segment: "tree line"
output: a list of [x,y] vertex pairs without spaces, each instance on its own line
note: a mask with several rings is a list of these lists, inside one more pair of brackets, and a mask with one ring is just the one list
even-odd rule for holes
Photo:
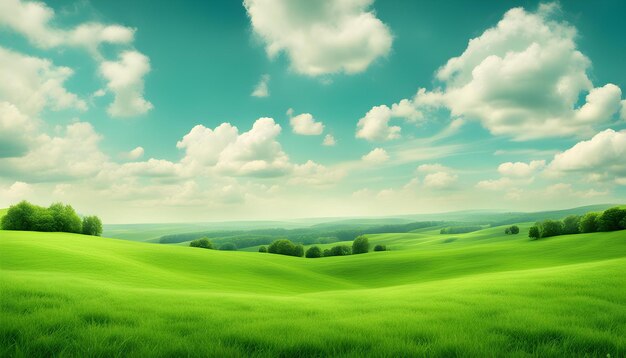
[[622,209],[618,207],[614,207],[606,210],[602,213],[594,212],[590,212],[583,215],[572,215],[568,216],[562,220],[545,220],[536,223],[529,230],[529,237],[536,240],[542,238],[563,235],[584,233],[603,232],[622,230],[626,229],[626,209]]
[[62,203],[55,203],[46,208],[44,207],[32,204],[27,201],[23,201],[10,207],[5,215],[0,222],[0,226],[4,230],[36,231],[43,232],[63,232],[99,236],[102,234],[102,221],[96,216],[86,216],[82,218],[75,212],[71,205],[65,205]]
[[[318,246],[312,246],[305,251],[302,244],[296,244],[287,239],[280,239],[273,242],[268,247],[262,246],[259,248],[259,252],[264,252],[298,257],[315,258],[335,256],[342,256],[367,253],[370,249],[370,245],[367,237],[363,236],[359,236],[354,239],[351,246],[343,244],[341,245],[336,245],[328,249],[323,250]],[[376,245],[373,251],[386,251],[386,245]]]
[[197,247],[207,249],[211,249],[227,251],[236,251],[237,247],[234,243],[230,242],[225,243],[219,246],[210,241],[207,237],[196,239],[197,240],[192,240],[189,245],[191,247]]

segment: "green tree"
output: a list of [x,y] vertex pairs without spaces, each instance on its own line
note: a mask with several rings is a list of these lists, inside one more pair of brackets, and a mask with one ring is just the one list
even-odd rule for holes
[[377,244],[374,248],[374,251],[386,251],[386,246],[381,244]]
[[237,250],[237,246],[233,243],[231,242],[230,242],[222,244],[219,248],[219,250],[228,251],[235,251]]
[[87,216],[83,218],[82,225],[82,233],[86,235],[101,236],[103,229],[101,220],[96,216]]
[[292,256],[296,256],[301,257],[303,253],[303,249],[301,245],[297,245],[287,239],[280,239],[274,241],[270,244],[268,248],[268,252],[271,253]]
[[203,238],[202,238],[191,241],[189,246],[191,247],[195,247],[207,249],[213,249],[213,245],[211,241],[207,238],[205,237]]
[[548,237],[557,236],[563,234],[563,224],[561,221],[549,220],[545,220],[541,222],[538,225],[541,232],[541,238]]
[[322,254],[323,254],[324,257],[327,257],[332,256],[331,251],[330,249],[324,249]]
[[622,209],[618,207],[614,207],[606,210],[598,217],[597,222],[598,231],[605,231],[603,232],[612,231],[616,231],[622,228],[620,223],[626,216],[626,210]]
[[363,236],[359,236],[353,241],[352,248],[352,253],[355,254],[360,254],[369,252],[369,242],[367,237]]
[[351,247],[346,245],[339,245],[332,247],[330,250],[330,256],[341,256],[350,255],[351,253]]
[[511,231],[509,227],[505,228],[504,234],[505,233],[507,235],[511,234]]
[[81,233],[82,229],[82,222],[80,218],[72,207],[71,205],[64,205],[61,203],[53,203],[48,209],[51,213],[54,219],[55,225],[55,231],[73,233]]
[[576,234],[580,233],[580,229],[579,229],[581,218],[580,216],[576,215],[571,215],[563,219],[563,234]]
[[29,231],[34,229],[34,222],[37,209],[35,206],[26,201],[21,201],[20,203],[11,206],[3,218],[2,217],[1,225],[4,230],[16,230]]
[[541,238],[541,234],[538,226],[535,225],[535,226],[530,227],[528,236],[531,238],[536,240]]
[[586,214],[580,219],[579,227],[579,231],[582,233],[588,233],[597,232],[598,230],[598,222],[597,224],[599,214],[591,212]]
[[625,217],[620,221],[620,225],[621,229],[626,229],[626,217]]
[[260,246],[258,250],[258,252],[263,253],[267,253],[267,247],[265,246]]
[[308,249],[307,250],[305,256],[308,258],[318,258],[322,256],[322,252],[320,248],[317,246],[313,246]]
[[520,233],[518,232],[520,231],[518,226],[514,225],[512,225],[509,229],[510,233],[515,235]]

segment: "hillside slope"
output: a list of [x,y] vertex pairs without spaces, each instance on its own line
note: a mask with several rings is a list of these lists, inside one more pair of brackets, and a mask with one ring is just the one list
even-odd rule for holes
[[490,356],[508,354],[548,356],[579,355],[626,355],[626,345],[621,339],[626,333],[626,236],[624,232],[564,236],[531,242],[522,235],[505,236],[496,228],[462,235],[440,235],[433,233],[371,235],[370,241],[396,247],[393,251],[343,257],[308,259],[247,252],[227,252],[141,243],[57,233],[0,232],[0,287],[1,291],[0,354],[20,356],[85,355],[177,356],[184,355],[252,356],[381,355],[443,356],[458,355]]

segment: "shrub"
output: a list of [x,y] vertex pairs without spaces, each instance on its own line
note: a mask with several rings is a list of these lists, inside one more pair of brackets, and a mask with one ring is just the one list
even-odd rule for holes
[[532,239],[536,240],[541,238],[541,234],[538,226],[534,226],[530,227],[528,236]]
[[509,227],[505,228],[504,234],[505,233],[507,235],[511,234],[510,228]]
[[83,218],[82,225],[82,233],[86,235],[101,236],[103,228],[102,227],[102,223],[100,219],[96,216],[88,216]]
[[260,246],[258,250],[258,252],[263,253],[267,253],[267,247],[263,246]]
[[579,229],[581,218],[580,216],[576,215],[571,215],[566,217],[563,221],[563,234],[576,234],[580,233],[580,229]]
[[81,233],[82,229],[82,224],[81,220],[74,210],[70,205],[64,205],[61,203],[55,203],[48,207],[54,219],[55,231],[75,233]]
[[360,254],[369,252],[369,242],[367,237],[363,236],[359,236],[353,241],[352,248],[352,253],[355,254]]
[[386,246],[381,244],[379,244],[374,247],[374,251],[386,251]]
[[1,225],[4,230],[42,231],[47,232],[59,232],[82,233],[82,221],[71,206],[58,203],[53,204],[48,208],[34,205],[26,201],[23,201],[10,207],[5,216],[2,218]]
[[338,245],[331,248],[328,256],[341,256],[350,255],[351,253],[351,247],[347,245]]
[[518,234],[519,232],[519,227],[515,225],[508,227],[505,229],[505,234]]
[[626,217],[625,217],[620,221],[620,225],[621,229],[626,229]]
[[598,231],[614,231],[622,229],[621,222],[626,216],[626,210],[615,207],[605,210],[597,219],[597,225]]
[[219,248],[219,250],[228,251],[235,251],[237,250],[237,246],[233,243],[230,242],[222,244]]
[[599,214],[595,213],[586,213],[580,220],[579,227],[579,231],[582,233],[588,233],[597,232],[598,230],[598,224],[597,222]]
[[320,248],[317,246],[313,246],[308,249],[307,250],[305,256],[308,258],[318,258],[322,256],[322,252]]
[[540,230],[542,238],[547,237],[557,236],[563,234],[563,223],[560,221],[548,220],[544,220],[537,225]]
[[209,240],[208,238],[200,238],[202,239],[198,239],[191,241],[189,246],[192,247],[197,247],[207,249],[213,249],[213,245],[212,244]]
[[325,257],[333,256],[331,254],[331,250],[329,249],[324,249],[322,255]]
[[273,241],[269,246],[267,251],[270,253],[285,255],[301,257],[303,254],[303,249],[302,245],[297,245],[287,239],[281,239]]

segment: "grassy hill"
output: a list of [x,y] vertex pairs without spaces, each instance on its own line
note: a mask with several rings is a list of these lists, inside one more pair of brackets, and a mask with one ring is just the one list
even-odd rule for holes
[[250,252],[228,252],[55,233],[0,232],[0,356],[188,356],[366,356],[583,356],[622,356],[626,355],[626,232],[583,234],[528,241],[526,222],[518,236],[503,235],[503,226],[466,234],[442,235],[432,228],[409,233],[369,235],[371,244],[384,243],[392,250],[351,256],[308,259]]

